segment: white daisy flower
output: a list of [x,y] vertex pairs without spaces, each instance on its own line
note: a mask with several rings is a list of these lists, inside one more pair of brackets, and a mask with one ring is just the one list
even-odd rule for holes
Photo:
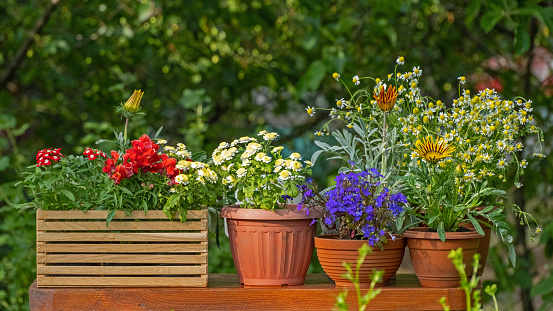
[[278,133],[273,132],[271,133],[265,133],[267,134],[263,135],[263,139],[266,141],[271,141],[277,139],[279,135],[278,134]]
[[190,158],[191,156],[191,154],[186,150],[180,150],[176,152],[176,155],[180,156],[184,158]]
[[355,75],[352,80],[355,85],[359,85],[360,83],[360,79],[358,75]]
[[301,160],[301,155],[298,153],[292,153],[290,156],[291,159],[296,160]]
[[239,168],[236,172],[236,173],[239,178],[243,177],[247,174],[247,170],[244,168],[243,167]]
[[346,106],[346,102],[344,98],[340,98],[342,99],[336,99],[336,106],[337,106],[342,109],[342,108]]
[[287,170],[283,170],[281,171],[280,171],[279,175],[279,179],[283,181],[290,179],[291,175],[291,173]]
[[264,153],[259,153],[255,156],[255,160],[257,161],[261,161],[259,162],[263,161],[263,158],[267,155]]
[[404,63],[404,57],[400,56],[399,56],[396,61],[398,63],[396,64],[403,65]]
[[313,107],[307,106],[309,107],[305,108],[309,116],[313,117],[315,114],[315,108]]
[[274,147],[271,151],[272,153],[276,153],[284,149],[284,147],[280,146],[276,147]]
[[187,175],[183,174],[180,174],[175,177],[175,183],[179,184],[183,184],[185,185],[189,183],[189,177]]

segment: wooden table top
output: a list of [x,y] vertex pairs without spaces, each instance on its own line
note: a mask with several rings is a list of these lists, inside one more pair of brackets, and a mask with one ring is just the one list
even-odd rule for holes
[[[78,311],[123,310],[128,311],[141,310],[257,310],[333,310],[337,294],[343,289],[335,287],[334,283],[324,274],[313,274],[307,276],[305,285],[262,288],[257,287],[249,288],[238,284],[238,276],[234,274],[209,274],[208,288],[72,288],[68,287],[54,288],[37,288],[36,281],[29,287],[30,307],[31,311]],[[458,288],[422,288],[413,274],[398,274],[395,279],[389,281],[386,286],[380,287],[382,291],[369,305],[367,310],[443,310],[438,302],[441,297],[446,297],[447,304],[454,310],[466,310],[464,291]],[[351,310],[356,310],[357,302],[355,290],[351,289],[348,295],[348,301]],[[367,291],[362,289],[363,294]]]

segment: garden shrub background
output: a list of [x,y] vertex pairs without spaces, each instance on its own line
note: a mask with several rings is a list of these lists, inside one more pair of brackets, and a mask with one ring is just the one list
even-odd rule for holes
[[[193,150],[213,150],[218,142],[238,136],[253,135],[259,129],[278,130],[283,136],[279,142],[306,155],[314,153],[313,134],[327,117],[320,113],[310,119],[304,109],[307,105],[321,107],[330,106],[336,98],[345,97],[344,90],[330,75],[338,71],[347,82],[355,74],[383,75],[392,70],[398,55],[406,58],[405,71],[420,65],[424,74],[420,84],[426,95],[447,102],[457,93],[457,76],[466,75],[471,90],[481,86],[499,89],[506,98],[521,95],[534,101],[536,117],[545,134],[545,155],[550,154],[552,133],[550,113],[553,90],[552,61],[553,1],[428,1],[292,1],[241,1],[237,0],[165,1],[32,0],[26,1],[5,0],[0,3],[0,295],[0,310],[28,310],[27,289],[36,276],[35,253],[34,212],[13,210],[9,204],[28,201],[30,195],[15,185],[25,167],[32,164],[37,150],[60,146],[66,154],[79,153],[99,139],[112,137],[114,126],[121,129],[122,123],[113,112],[113,107],[130,96],[134,88],[146,91],[141,103],[148,116],[132,120],[130,137],[153,133],[164,125],[162,136],[170,142],[183,141]],[[534,310],[546,303],[553,303],[553,283],[552,160],[549,156],[541,162],[531,162],[523,178],[524,190],[509,189],[514,201],[541,221],[543,232],[533,244],[529,240],[530,233],[513,220],[519,261],[516,269],[509,266],[506,251],[501,245],[492,246],[489,262],[496,279],[485,280],[497,283],[504,310]],[[210,244],[209,272],[235,272],[227,241],[222,237],[222,251]],[[329,163],[319,162],[314,174],[317,182],[324,185],[333,178],[324,176]],[[311,271],[321,271],[314,262]],[[44,25],[35,26],[42,17]],[[108,152],[112,146],[101,145]]]

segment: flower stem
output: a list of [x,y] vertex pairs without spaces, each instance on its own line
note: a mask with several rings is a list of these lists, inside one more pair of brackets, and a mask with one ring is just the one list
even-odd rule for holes
[[383,157],[382,160],[382,175],[385,176],[386,176],[387,156],[386,145],[386,112],[384,112],[383,125],[382,144]]
[[129,118],[126,118],[126,120],[124,130],[124,139],[123,143],[126,142],[127,138],[127,131],[129,120]]

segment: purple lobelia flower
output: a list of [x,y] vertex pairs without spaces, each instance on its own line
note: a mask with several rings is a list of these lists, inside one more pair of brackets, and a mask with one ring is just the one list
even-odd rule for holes
[[299,186],[302,196],[302,206],[314,207],[319,206],[324,208],[325,215],[323,223],[330,226],[339,218],[340,226],[339,231],[341,239],[362,239],[367,240],[370,246],[374,246],[386,240],[386,234],[394,238],[392,234],[395,230],[395,220],[404,210],[403,206],[407,203],[406,197],[400,193],[391,193],[390,189],[381,185],[382,174],[373,168],[368,171],[340,173],[335,179],[336,184],[334,188],[323,194],[318,193],[310,183]]

